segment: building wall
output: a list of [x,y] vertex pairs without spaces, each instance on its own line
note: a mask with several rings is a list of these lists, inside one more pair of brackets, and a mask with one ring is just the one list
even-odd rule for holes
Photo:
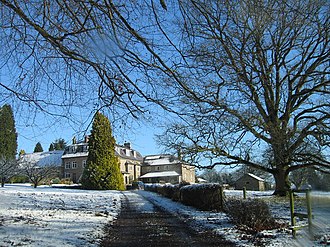
[[182,173],[181,164],[168,164],[164,165],[145,165],[141,167],[141,175],[143,175],[150,172],[155,172],[170,171],[174,171],[180,174]]
[[134,161],[127,159],[126,159],[119,157],[120,167],[120,169],[124,176],[124,180],[125,184],[130,184],[134,181],[138,180],[141,175],[141,165],[138,161]]
[[86,165],[87,160],[87,156],[80,156],[82,157],[77,157],[67,158],[63,159],[63,174],[64,174],[63,178],[69,179],[74,183],[75,183],[79,182],[83,173],[83,171]]
[[235,184],[236,189],[243,189],[244,186],[247,190],[249,190],[264,191],[265,189],[264,182],[251,177],[247,175],[244,175],[244,176],[237,180]]
[[150,178],[144,178],[143,181],[147,183],[172,183],[174,184],[179,183],[185,181],[183,182],[195,183],[195,171],[194,167],[180,163],[176,163],[174,164],[150,165],[143,165],[141,168],[141,176],[147,173],[152,172],[156,172],[173,171],[178,172],[179,176],[168,177]]
[[[66,153],[62,157],[62,170],[63,178],[69,179],[75,183],[79,182],[86,164],[88,154],[87,143],[80,143],[78,144],[72,144],[66,148]],[[129,148],[131,147],[121,146],[116,146],[116,151],[115,153],[119,160],[120,164],[120,169],[123,175],[124,185],[131,184],[134,180],[138,180],[141,174],[141,166],[142,156],[136,151]],[[85,152],[77,152],[77,150],[82,150]]]
[[182,165],[182,181],[190,183],[195,183],[196,178],[195,177],[195,167],[188,165]]

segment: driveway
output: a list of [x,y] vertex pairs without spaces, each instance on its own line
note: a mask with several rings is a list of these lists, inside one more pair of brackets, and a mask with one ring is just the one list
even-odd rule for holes
[[157,246],[197,246],[235,246],[234,244],[226,240],[219,235],[216,235],[209,231],[197,232],[189,227],[187,223],[166,212],[159,207],[153,204],[142,196],[132,191],[123,191],[122,210],[117,220],[111,225],[106,225],[106,231],[107,235],[102,241],[101,246],[114,246],[119,247],[142,246],[146,247]]

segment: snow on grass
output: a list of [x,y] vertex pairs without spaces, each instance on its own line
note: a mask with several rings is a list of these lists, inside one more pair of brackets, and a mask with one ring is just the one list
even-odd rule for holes
[[[261,232],[257,238],[239,230],[235,225],[231,224],[226,213],[201,211],[163,197],[155,193],[144,191],[133,192],[129,191],[122,192],[114,191],[91,191],[71,189],[62,189],[45,186],[34,189],[29,185],[22,185],[14,184],[0,188],[0,247],[15,246],[28,246],[32,247],[39,246],[61,246],[65,247],[74,246],[97,246],[102,234],[103,227],[106,223],[115,221],[120,211],[121,199],[125,196],[134,201],[137,210],[143,213],[153,213],[153,205],[149,201],[184,220],[196,230],[202,234],[205,230],[212,230],[241,246],[329,246],[330,193],[318,193],[312,192],[313,210],[314,217],[313,222],[317,226],[318,234],[315,241],[311,241],[303,231],[299,231],[297,240],[293,239],[290,231],[286,229]],[[272,192],[254,192],[248,191],[247,197],[259,198],[267,202],[275,218],[289,224],[290,220],[289,204],[287,199],[271,197]],[[242,191],[225,190],[226,197],[243,197]],[[303,195],[301,200],[296,200],[298,209],[304,205]],[[141,196],[147,199],[146,201]]]
[[71,246],[97,246],[102,233],[102,227],[107,223],[116,219],[121,207],[120,203],[121,193],[117,191],[92,191],[69,189],[59,189],[46,186],[42,186],[35,189],[28,184],[22,185],[6,185],[4,188],[0,188],[0,247],[11,246],[62,246],[66,247]]

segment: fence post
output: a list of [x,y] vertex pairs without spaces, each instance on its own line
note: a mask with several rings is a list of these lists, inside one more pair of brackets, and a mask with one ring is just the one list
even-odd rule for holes
[[246,199],[246,187],[243,187],[243,199]]
[[312,231],[312,213],[311,202],[310,193],[310,189],[307,189],[306,192],[306,199],[307,207],[308,223],[309,232],[311,235]]
[[294,209],[294,194],[292,190],[290,190],[289,193],[290,199],[289,197],[290,201],[290,210],[291,220],[292,234],[295,239],[296,236],[296,231],[294,227],[295,227],[295,222],[296,224],[295,220]]

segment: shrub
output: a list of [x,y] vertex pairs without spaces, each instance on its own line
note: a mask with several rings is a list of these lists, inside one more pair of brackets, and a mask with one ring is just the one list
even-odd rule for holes
[[23,175],[17,175],[13,177],[10,179],[11,184],[12,183],[25,183],[29,182],[29,178],[27,176]]
[[195,184],[193,185],[183,186],[180,190],[180,194],[181,196],[180,201],[187,205],[193,206],[199,209],[204,210],[216,210],[220,211],[223,210],[223,199],[224,201],[221,185],[217,184]]
[[248,227],[251,231],[255,232],[259,232],[263,230],[267,230],[274,229],[279,227],[279,225],[272,216],[268,206],[264,201],[257,199],[249,199],[245,200],[239,199],[231,199],[225,202],[225,210],[233,222],[235,224],[242,227]]

